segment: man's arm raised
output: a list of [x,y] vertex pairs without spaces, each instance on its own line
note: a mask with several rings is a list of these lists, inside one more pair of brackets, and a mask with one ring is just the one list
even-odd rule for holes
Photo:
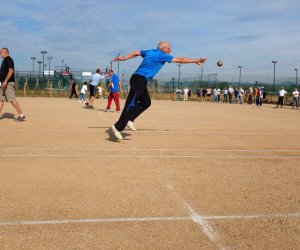
[[194,59],[181,57],[181,58],[178,57],[174,57],[172,61],[172,62],[177,63],[184,64],[191,63],[195,63],[199,65],[201,65],[206,62],[207,58],[202,58]]
[[112,60],[113,62],[116,61],[124,61],[138,56],[142,56],[141,55],[140,51],[137,50],[137,51],[132,52],[127,55],[123,57],[118,56],[116,57]]

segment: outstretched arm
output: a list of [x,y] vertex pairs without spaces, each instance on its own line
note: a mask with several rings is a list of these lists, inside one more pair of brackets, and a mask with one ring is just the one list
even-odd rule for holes
[[187,58],[181,57],[183,58],[174,57],[172,61],[172,62],[177,63],[183,64],[190,63],[195,63],[199,65],[201,65],[206,62],[207,58],[201,58],[195,59]]
[[135,51],[131,53],[130,53],[127,55],[123,57],[118,56],[116,57],[112,60],[113,62],[116,61],[124,61],[138,56],[142,56],[141,55],[140,51]]

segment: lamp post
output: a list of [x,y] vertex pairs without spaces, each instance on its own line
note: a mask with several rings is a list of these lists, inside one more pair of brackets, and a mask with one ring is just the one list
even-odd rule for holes
[[242,66],[238,66],[239,70],[239,87],[241,83],[241,72]]
[[37,62],[39,65],[39,78],[41,74],[41,64],[44,62],[40,61],[37,61]]
[[298,68],[294,69],[296,73],[296,87],[299,87],[297,86],[298,84],[298,76],[297,72],[298,74],[298,69],[296,69]]
[[48,56],[47,58],[49,61],[49,65],[48,76],[50,79],[50,61],[54,58],[52,56]]
[[36,59],[36,57],[31,57],[31,59],[33,62],[33,78],[34,76],[34,62]]
[[200,84],[199,89],[201,85],[202,88],[203,76],[203,63],[201,66],[201,73]]
[[180,64],[178,64],[179,70],[178,82],[178,86],[180,86],[180,83],[181,71],[180,69],[182,65]]
[[274,68],[273,81],[273,87],[275,93],[275,66],[277,62],[278,61],[273,60],[272,63],[274,64]]
[[47,55],[47,51],[41,51],[41,53],[43,56],[43,84],[44,82],[44,57],[46,53]]
[[[119,60],[117,61],[118,69],[118,77],[119,75]],[[120,51],[117,56],[119,57],[120,55]]]
[[61,76],[63,72],[64,59],[62,59],[62,63]]

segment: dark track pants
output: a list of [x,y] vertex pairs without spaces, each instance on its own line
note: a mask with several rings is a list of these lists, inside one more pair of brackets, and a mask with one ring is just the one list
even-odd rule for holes
[[136,74],[135,74],[131,76],[130,83],[130,90],[126,101],[125,106],[119,119],[115,126],[118,131],[123,131],[127,125],[128,121],[130,121],[134,122],[135,119],[151,105],[151,101],[147,88],[147,82],[146,78],[140,75]]

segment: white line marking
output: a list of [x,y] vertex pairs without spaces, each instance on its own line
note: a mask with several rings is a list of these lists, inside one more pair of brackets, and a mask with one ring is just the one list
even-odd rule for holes
[[190,220],[190,218],[188,217],[148,217],[144,218],[109,218],[95,219],[91,219],[59,220],[40,220],[34,221],[36,220],[14,221],[0,221],[0,226],[21,225],[41,225],[45,224],[47,225],[52,224],[56,225],[57,224],[62,224],[83,223],[103,223],[124,222],[140,222],[161,221],[175,221]]
[[[138,133],[158,133],[179,134],[211,134],[216,135],[214,134],[225,135],[277,135],[275,136],[281,135],[286,136],[284,137],[291,136],[296,137],[300,136],[300,134],[295,134],[279,133],[259,132],[222,132],[214,131],[216,132],[210,131],[206,131],[208,132],[202,131],[182,131],[162,130],[138,130]],[[14,133],[19,132],[65,132],[63,133],[69,132],[67,133],[82,132],[93,133],[98,130],[93,129],[77,130],[72,130],[52,129],[45,130],[39,129],[27,129],[29,130],[23,129],[16,130],[6,129],[2,129],[0,132],[10,132]],[[99,130],[101,129],[105,129],[103,128],[99,128]],[[107,129],[109,128],[104,128]]]
[[189,214],[192,220],[193,221],[198,224],[202,227],[202,232],[213,242],[221,249],[225,249],[225,247],[221,245],[219,241],[219,237],[215,231],[213,229],[210,224],[206,221],[204,217],[194,211],[194,209],[177,193],[171,185],[166,185],[167,189],[182,203],[185,209]]
[[[153,159],[184,158],[212,158],[212,156],[206,156],[188,155],[184,155],[180,156],[176,155],[118,155],[117,158],[138,158],[149,159]],[[300,156],[230,156],[224,155],[222,156],[213,156],[213,158],[224,159],[224,158],[229,159],[300,159]],[[34,154],[36,155],[30,154],[0,154],[0,157],[82,157],[81,155],[75,154],[68,154],[70,155],[64,154],[61,155],[57,154]],[[116,158],[116,155],[102,155],[96,154],[98,155],[93,155],[93,157],[98,158]]]
[[0,147],[0,150],[53,150],[64,150],[79,151],[81,152],[82,150],[87,151],[189,151],[210,152],[300,152],[300,149],[204,149],[190,148],[192,149],[184,148],[176,148],[172,149],[168,148],[127,148],[86,148],[82,149],[76,148],[60,148],[56,147],[50,148],[52,147],[45,148],[41,147],[37,148],[31,148],[27,147],[23,148],[19,147],[13,148],[4,147]]
[[296,217],[300,217],[300,212],[295,212],[297,213],[282,213],[268,214],[250,215],[241,215],[223,216],[206,216],[202,217],[205,218],[207,220],[238,220],[243,219],[247,220],[250,219],[254,219],[273,218],[287,218]]
[[[85,223],[103,223],[126,222],[140,222],[163,221],[189,221],[191,220],[199,224],[199,218],[191,207],[187,205],[186,209],[188,210],[191,216],[185,217],[155,217],[133,218],[105,218],[85,219],[63,220],[31,220],[9,221],[0,221],[0,226],[23,225],[47,225],[54,224],[52,225],[61,224],[69,224],[76,223],[80,224]],[[240,215],[218,216],[201,216],[201,220],[244,220],[255,219],[272,218],[276,219],[277,218],[295,218],[300,217],[300,211],[295,213],[281,213],[269,214],[247,215]]]

